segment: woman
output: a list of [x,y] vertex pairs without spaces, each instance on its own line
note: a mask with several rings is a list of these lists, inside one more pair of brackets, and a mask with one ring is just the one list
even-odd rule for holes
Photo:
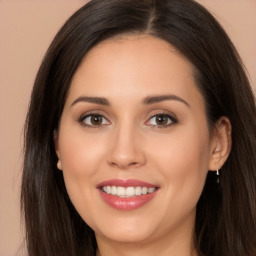
[[22,187],[22,202],[26,226],[26,239],[29,255],[141,255],[161,255],[252,256],[256,254],[256,111],[254,97],[237,52],[224,31],[208,11],[194,1],[188,0],[137,1],[133,0],[93,0],[76,12],[66,23],[55,37],[38,72],[27,117],[24,171]]

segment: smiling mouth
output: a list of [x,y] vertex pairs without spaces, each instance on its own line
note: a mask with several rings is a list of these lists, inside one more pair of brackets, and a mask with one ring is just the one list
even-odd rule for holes
[[132,179],[112,179],[108,180],[102,182],[95,187],[100,191],[100,195],[104,202],[110,206],[118,210],[134,210],[141,207],[149,202],[157,195],[157,191],[161,188],[155,184],[151,184],[140,180]]
[[99,188],[104,192],[108,194],[122,198],[128,198],[140,196],[150,194],[154,192],[157,188],[158,187],[144,187],[138,186],[134,187],[132,186],[128,187],[116,186],[103,186]]

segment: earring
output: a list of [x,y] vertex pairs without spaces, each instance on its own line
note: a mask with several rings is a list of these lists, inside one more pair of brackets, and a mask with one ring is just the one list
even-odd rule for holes
[[219,169],[216,170],[217,179],[217,183],[219,183]]
[[63,170],[62,169],[61,161],[59,159],[57,163],[57,167],[59,170]]

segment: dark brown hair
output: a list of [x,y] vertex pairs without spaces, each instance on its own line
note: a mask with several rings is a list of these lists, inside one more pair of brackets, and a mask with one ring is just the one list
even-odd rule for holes
[[204,189],[197,206],[195,241],[199,254],[207,256],[256,256],[256,110],[254,97],[240,59],[232,43],[222,28],[208,11],[193,0],[92,0],[73,15],[59,31],[48,50],[36,77],[25,127],[25,152],[21,199],[26,227],[26,239],[29,256],[64,256],[95,255],[97,246],[94,233],[81,218],[74,208],[67,194],[62,174],[56,167],[57,159],[54,147],[53,135],[58,125],[72,77],[86,54],[90,49],[103,40],[119,35],[131,33],[144,33],[163,39],[172,45],[193,64],[198,87],[205,99],[209,127],[213,127],[217,120],[222,116],[228,117],[232,125],[232,151],[221,171],[220,182],[218,186],[214,177],[209,172]]

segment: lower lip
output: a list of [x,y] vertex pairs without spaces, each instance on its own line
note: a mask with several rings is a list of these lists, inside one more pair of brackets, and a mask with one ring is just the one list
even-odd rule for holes
[[102,199],[109,205],[114,208],[121,210],[132,210],[141,207],[150,201],[156,195],[156,191],[153,192],[149,194],[138,196],[126,198],[120,198],[120,197],[105,193],[100,189],[99,189]]

